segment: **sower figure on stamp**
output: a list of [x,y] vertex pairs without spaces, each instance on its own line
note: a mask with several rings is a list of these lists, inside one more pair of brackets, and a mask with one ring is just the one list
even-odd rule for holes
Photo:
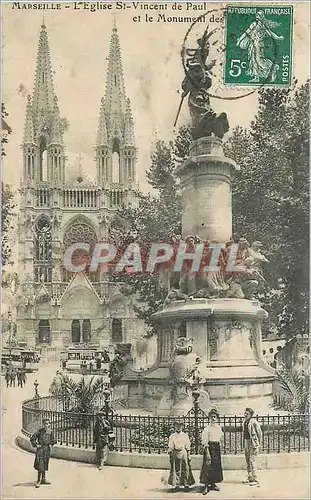
[[51,428],[50,419],[43,419],[43,427],[39,429],[36,433],[31,436],[30,441],[32,446],[36,448],[36,452],[34,464],[34,468],[38,471],[38,475],[37,479],[36,488],[39,488],[40,484],[52,484],[46,480],[46,475],[45,475],[48,470],[50,455],[50,449],[56,442],[53,434]]
[[171,466],[168,484],[172,486],[177,491],[180,486],[184,486],[185,491],[189,491],[191,486],[195,483],[190,464],[190,451],[191,443],[188,434],[183,432],[183,424],[181,421],[177,421],[176,426],[176,432],[170,435],[169,439],[168,448]]
[[107,460],[108,456],[109,437],[112,433],[112,427],[109,421],[102,415],[98,414],[96,418],[93,435],[93,440],[96,445],[96,454],[98,469],[101,470]]
[[254,411],[252,408],[245,408],[245,419],[243,423],[243,435],[245,455],[248,476],[245,483],[252,485],[259,486],[257,475],[257,457],[259,449],[262,439],[262,433],[260,425],[257,420],[253,419]]

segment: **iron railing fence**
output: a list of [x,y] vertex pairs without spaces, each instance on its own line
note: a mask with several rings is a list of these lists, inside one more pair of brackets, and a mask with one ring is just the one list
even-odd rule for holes
[[[76,412],[74,407],[63,410],[60,401],[48,397],[44,398],[37,398],[25,401],[22,406],[22,432],[28,436],[35,432],[42,424],[43,418],[49,418],[57,441],[61,445],[83,448],[94,448],[93,437],[93,432],[97,411],[89,412]],[[102,405],[102,413],[111,420],[115,435],[115,451],[122,451],[144,453],[167,453],[168,436],[175,430],[176,417],[131,415],[123,415],[114,413],[105,401],[106,405]],[[309,414],[288,414],[286,415],[261,415],[255,416],[261,426],[263,434],[261,453],[301,452],[309,450]],[[223,454],[232,454],[237,455],[243,453],[243,416],[222,416],[220,421],[224,434],[221,445]],[[208,421],[207,415],[195,405],[187,415],[177,418],[182,420],[184,424],[184,431],[188,433],[192,444],[191,454],[198,454],[202,453],[201,440],[202,432]]]

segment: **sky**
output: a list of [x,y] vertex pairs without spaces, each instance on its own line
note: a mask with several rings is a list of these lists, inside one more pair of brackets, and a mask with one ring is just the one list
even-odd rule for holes
[[[145,23],[146,12],[132,7],[121,10],[108,9],[91,12],[87,10],[74,10],[72,5],[66,9],[43,11],[49,39],[55,91],[58,97],[61,116],[69,120],[69,128],[64,137],[68,162],[67,169],[77,161],[78,155],[82,155],[83,168],[91,178],[95,178],[94,146],[96,138],[101,97],[104,97],[108,51],[113,22],[115,17],[120,40],[126,92],[131,101],[138,152],[137,175],[142,191],[148,190],[145,173],[150,164],[150,155],[157,140],[162,139],[166,141],[174,137],[174,122],[180,100],[179,90],[183,75],[180,53],[181,44],[189,23]],[[23,10],[14,8],[12,3],[2,3],[2,99],[9,114],[7,120],[13,131],[6,146],[7,155],[3,163],[3,181],[19,187],[22,163],[21,146],[23,135],[27,92],[32,93],[38,40],[43,10]],[[301,84],[309,77],[309,34],[308,29],[309,11],[308,2],[295,2],[294,33],[294,73]],[[217,100],[211,102],[217,112],[226,111],[232,128],[238,125],[248,126],[256,113],[258,103],[257,94],[233,101]],[[185,124],[189,119],[189,111],[184,104],[178,126]],[[186,12],[184,5],[177,15],[197,15],[203,12]],[[169,4],[165,15],[176,15]],[[203,27],[197,25],[195,35],[202,33]],[[133,18],[141,14],[141,22],[134,22]],[[218,6],[208,1],[209,10]],[[26,91],[20,93],[21,84]],[[157,15],[153,10],[146,14]]]

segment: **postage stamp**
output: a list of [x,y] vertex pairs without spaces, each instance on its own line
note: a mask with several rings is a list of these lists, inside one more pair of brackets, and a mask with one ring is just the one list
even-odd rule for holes
[[245,86],[261,85],[265,84],[271,86],[290,86],[292,78],[292,46],[293,6],[259,5],[243,5],[228,5],[226,13],[225,38],[226,48],[224,70],[224,83]]

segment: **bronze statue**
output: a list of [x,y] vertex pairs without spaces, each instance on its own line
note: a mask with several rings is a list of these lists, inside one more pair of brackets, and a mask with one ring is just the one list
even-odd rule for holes
[[210,44],[209,40],[215,30],[208,32],[208,27],[201,38],[197,40],[198,47],[195,49],[187,49],[183,48],[182,53],[183,60],[185,60],[185,68],[186,74],[182,84],[182,97],[174,126],[176,125],[182,104],[184,99],[188,94],[188,104],[192,120],[192,135],[194,139],[213,135],[222,139],[224,135],[229,129],[229,125],[226,113],[221,113],[218,117],[211,107],[208,92],[212,85],[212,68],[216,65],[216,60],[208,60],[210,49]]

